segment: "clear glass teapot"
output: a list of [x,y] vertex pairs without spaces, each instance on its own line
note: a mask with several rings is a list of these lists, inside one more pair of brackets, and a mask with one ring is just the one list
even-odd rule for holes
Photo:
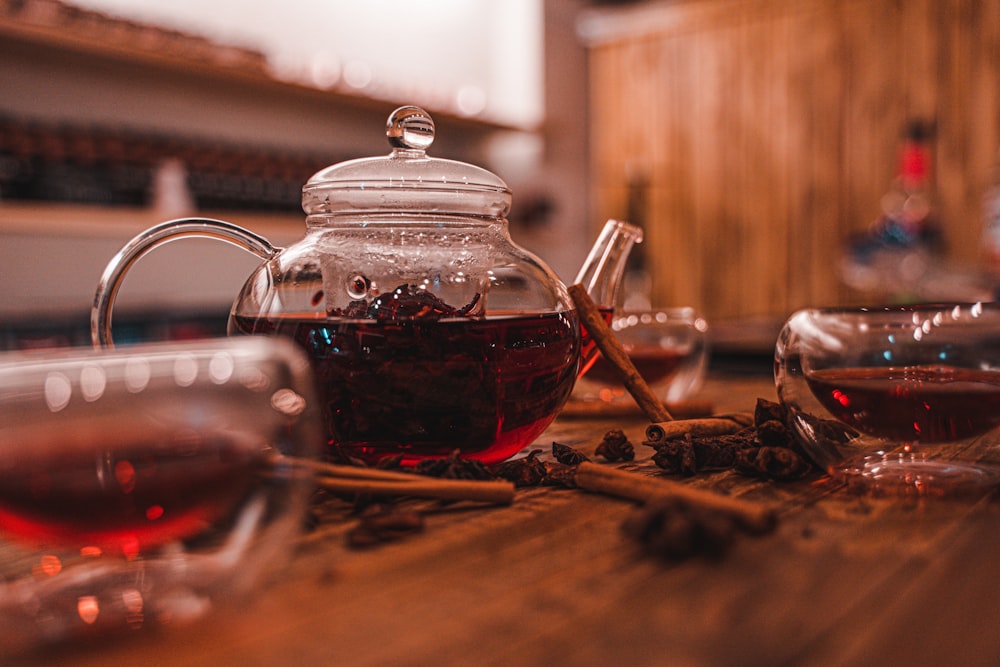
[[[242,247],[264,260],[248,279],[230,310],[229,333],[289,336],[307,351],[317,377],[331,454],[370,462],[401,453],[407,462],[459,452],[462,456],[487,462],[505,460],[533,441],[549,424],[569,396],[581,364],[581,328],[568,291],[548,266],[510,240],[506,218],[513,197],[507,185],[492,172],[465,163],[426,156],[434,137],[434,122],[425,111],[411,106],[398,108],[388,118],[386,133],[393,151],[386,156],[347,161],[317,172],[303,187],[303,208],[307,216],[305,238],[283,249],[241,227],[218,220],[191,218],[162,223],[135,237],[111,260],[99,284],[92,313],[92,334],[96,347],[112,347],[111,316],[115,297],[129,267],[148,251],[165,242],[191,236],[218,238]],[[581,272],[598,304],[608,307],[631,244],[641,239],[641,230],[627,223],[610,222]]]

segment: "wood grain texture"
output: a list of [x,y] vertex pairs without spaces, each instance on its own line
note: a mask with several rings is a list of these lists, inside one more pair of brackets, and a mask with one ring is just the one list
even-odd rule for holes
[[[279,664],[420,665],[748,665],[935,664],[994,665],[999,654],[996,563],[1000,553],[1000,504],[990,500],[951,501],[878,499],[855,496],[821,478],[792,483],[760,482],[725,471],[682,480],[686,484],[779,509],[779,524],[772,535],[741,538],[723,559],[663,562],[645,555],[620,532],[621,523],[634,510],[634,503],[579,491],[549,488],[521,489],[511,507],[444,505],[414,500],[412,507],[427,510],[425,532],[365,552],[346,549],[343,536],[354,523],[348,510],[329,513],[315,531],[303,537],[291,562],[249,603],[220,609],[198,624],[24,656],[12,664],[274,665]],[[557,420],[534,445],[546,451],[554,439],[592,453],[606,429],[620,426],[637,446],[637,460],[621,467],[657,475],[642,441],[643,419]],[[711,377],[701,395],[720,412],[749,411],[757,397],[775,398],[770,378]]]
[[837,258],[849,236],[865,230],[880,212],[880,199],[895,175],[901,131],[908,119],[923,118],[936,124],[931,176],[948,246],[948,261],[968,270],[981,262],[982,200],[1000,143],[1000,1],[984,0],[684,0],[610,13],[628,26],[590,45],[593,117],[592,150],[596,219],[627,216],[627,186],[640,171],[645,189],[646,254],[654,282],[653,301],[666,305],[695,305],[711,319],[785,315],[803,306],[845,305],[867,301],[867,295],[843,287],[837,275]]

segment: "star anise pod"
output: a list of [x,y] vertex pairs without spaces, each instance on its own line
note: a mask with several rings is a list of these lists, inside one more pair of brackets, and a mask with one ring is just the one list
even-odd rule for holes
[[725,553],[734,540],[739,527],[733,518],[723,513],[693,506],[679,498],[665,497],[651,502],[637,510],[626,520],[622,527],[625,534],[639,541],[647,551],[664,559],[675,560],[697,555],[718,557]]
[[419,462],[414,466],[414,471],[420,474],[432,477],[448,479],[481,480],[491,480],[497,478],[486,465],[476,460],[461,458],[459,450],[455,450],[448,458],[426,459]]
[[553,441],[552,444],[552,456],[560,463],[568,465],[577,465],[590,459],[580,451],[570,446]]
[[547,472],[545,463],[538,459],[539,450],[533,450],[527,456],[503,462],[492,467],[492,471],[496,476],[514,483],[515,487],[525,487],[538,485],[546,478]]
[[635,456],[634,447],[621,429],[613,429],[606,432],[601,442],[595,450],[595,454],[604,457],[608,462],[625,461],[629,461],[633,460]]

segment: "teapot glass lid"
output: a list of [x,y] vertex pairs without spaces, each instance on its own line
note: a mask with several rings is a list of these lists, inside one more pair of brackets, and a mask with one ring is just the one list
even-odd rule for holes
[[435,123],[425,110],[412,106],[404,106],[395,110],[387,120],[386,135],[392,149],[389,155],[351,160],[330,166],[314,174],[303,188],[302,207],[308,215],[361,215],[404,214],[442,216],[455,215],[494,219],[504,218],[511,206],[511,191],[503,180],[488,170],[464,162],[428,157],[426,151],[434,141]]

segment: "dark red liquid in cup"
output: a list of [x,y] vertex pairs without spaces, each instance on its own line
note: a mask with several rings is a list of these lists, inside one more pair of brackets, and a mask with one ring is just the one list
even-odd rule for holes
[[[149,548],[202,533],[213,523],[231,514],[259,480],[263,447],[241,447],[224,437],[190,437],[181,442],[144,441],[139,435],[133,445],[104,450],[97,448],[69,448],[51,456],[31,458],[0,469],[0,526],[5,534],[42,547],[85,546],[134,558]],[[31,447],[33,443],[6,443],[11,446]]]
[[811,391],[831,414],[860,431],[873,436],[901,442],[934,443],[961,439],[984,433],[1000,425],[1000,372],[940,366],[918,366],[914,367],[872,367],[814,370],[805,375]]
[[[679,369],[687,355],[680,350],[660,347],[642,347],[630,348],[626,346],[626,351],[631,361],[645,381],[652,386],[668,381]],[[608,385],[623,385],[620,372],[602,356],[598,355],[588,374],[588,379]]]

